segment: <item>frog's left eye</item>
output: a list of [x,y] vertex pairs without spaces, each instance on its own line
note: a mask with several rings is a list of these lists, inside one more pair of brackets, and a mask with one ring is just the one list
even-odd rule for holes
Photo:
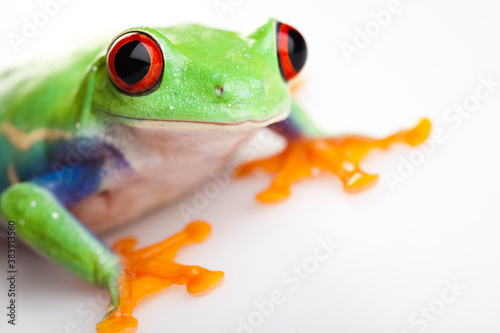
[[123,93],[133,96],[140,96],[150,93],[158,88],[162,79],[164,67],[164,62],[162,52],[158,44],[152,36],[143,32],[128,32],[116,39],[109,48],[107,56],[107,65],[110,78],[115,87]]
[[277,54],[279,63],[280,71],[284,80],[288,81],[295,77],[304,66],[307,56],[307,47],[304,39],[298,31],[289,25],[277,21],[276,28],[276,36]]

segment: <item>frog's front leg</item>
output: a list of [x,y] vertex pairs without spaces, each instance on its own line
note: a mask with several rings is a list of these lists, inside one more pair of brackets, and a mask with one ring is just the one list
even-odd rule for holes
[[110,291],[112,304],[117,304],[118,300],[117,286],[116,282],[121,269],[118,256],[102,243],[76,219],[50,190],[38,184],[31,182],[26,182],[12,185],[2,193],[0,201],[0,211],[5,220],[11,220],[16,222],[16,233],[30,247],[41,254],[49,258],[84,280],[99,287],[106,288]]
[[[103,244],[74,217],[66,208],[63,202],[68,201],[68,196],[58,197],[63,194],[81,192],[81,184],[76,183],[76,188],[69,188],[67,183],[52,181],[55,177],[49,175],[33,182],[15,184],[3,192],[0,199],[0,210],[4,219],[16,221],[17,233],[21,239],[33,249],[51,259],[86,281],[109,290],[111,298],[108,314],[97,328],[98,332],[134,332],[137,326],[137,320],[132,317],[132,312],[137,303],[143,298],[159,291],[173,284],[186,284],[188,292],[195,296],[206,294],[219,285],[223,277],[223,272],[213,272],[198,266],[185,266],[172,262],[179,247],[189,243],[202,241],[209,233],[210,227],[202,222],[191,223],[184,231],[160,243],[141,250],[133,250],[134,241],[130,239],[121,240],[115,247],[116,253]],[[89,180],[90,172],[83,178]]]
[[338,176],[342,182],[346,192],[357,192],[363,190],[372,185],[377,181],[379,175],[367,174],[359,167],[364,156],[374,148],[388,149],[394,143],[404,143],[415,146],[425,141],[430,131],[430,121],[426,119],[421,120],[415,128],[398,132],[386,138],[378,139],[355,135],[349,135],[334,137],[330,137],[315,126],[301,109],[293,103],[291,115],[288,119],[270,126],[273,130],[287,139],[287,146],[283,152],[271,157],[247,163],[238,170],[237,175],[245,175],[258,168],[262,168],[268,171],[278,173],[269,188],[256,196],[258,200],[264,202],[273,202],[281,200],[289,196],[291,184],[300,179],[312,176],[315,169],[328,171]]
[[188,293],[193,296],[203,296],[212,291],[222,283],[224,274],[219,271],[211,271],[199,266],[184,266],[173,261],[179,248],[193,242],[201,242],[207,237],[210,231],[209,225],[200,221],[189,223],[184,230],[160,243],[138,250],[134,249],[137,240],[130,238],[122,239],[113,246],[116,252],[122,257],[123,271],[119,279],[119,301],[117,306],[109,312],[104,320],[97,325],[97,332],[119,332],[128,327],[133,328],[137,326],[137,320],[132,317],[133,309],[141,299],[164,289],[173,284],[186,284]]

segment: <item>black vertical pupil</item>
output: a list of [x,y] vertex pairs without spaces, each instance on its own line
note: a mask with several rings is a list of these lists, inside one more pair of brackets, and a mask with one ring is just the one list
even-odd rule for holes
[[302,69],[306,61],[307,55],[307,47],[304,39],[300,33],[296,30],[291,28],[288,32],[288,49],[290,60],[294,68],[297,73]]
[[131,41],[120,47],[115,56],[114,63],[115,71],[122,81],[129,85],[135,84],[141,81],[146,76],[149,71],[151,63],[151,58],[144,44],[139,41]]

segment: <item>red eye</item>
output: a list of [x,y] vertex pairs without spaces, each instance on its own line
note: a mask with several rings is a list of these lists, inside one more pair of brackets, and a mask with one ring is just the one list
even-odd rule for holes
[[276,29],[276,35],[277,53],[279,61],[279,65],[282,76],[285,81],[288,81],[297,75],[304,65],[307,57],[307,47],[304,39],[298,31],[289,25],[283,23],[277,22]]
[[143,32],[129,32],[117,38],[109,48],[107,58],[107,63],[109,75],[112,82],[117,89],[123,93],[133,96],[139,96],[147,94],[157,89],[161,82],[163,74],[164,64],[163,56],[160,48],[156,41],[149,35]]

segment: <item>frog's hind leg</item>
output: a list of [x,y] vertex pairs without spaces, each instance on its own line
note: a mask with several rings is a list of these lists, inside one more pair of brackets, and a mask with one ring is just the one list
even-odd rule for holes
[[199,266],[187,266],[176,263],[173,260],[179,248],[194,242],[200,242],[206,238],[210,231],[209,225],[199,221],[190,223],[183,231],[157,244],[139,250],[135,250],[136,239],[126,238],[116,243],[113,248],[122,257],[123,272],[119,280],[119,298],[118,305],[109,312],[102,322],[98,324],[96,328],[98,332],[133,332],[137,325],[137,320],[132,317],[133,310],[139,301],[145,297],[158,292],[173,284],[185,284],[190,295],[195,296],[202,296],[212,291],[222,283],[224,274],[219,271],[211,271]]

